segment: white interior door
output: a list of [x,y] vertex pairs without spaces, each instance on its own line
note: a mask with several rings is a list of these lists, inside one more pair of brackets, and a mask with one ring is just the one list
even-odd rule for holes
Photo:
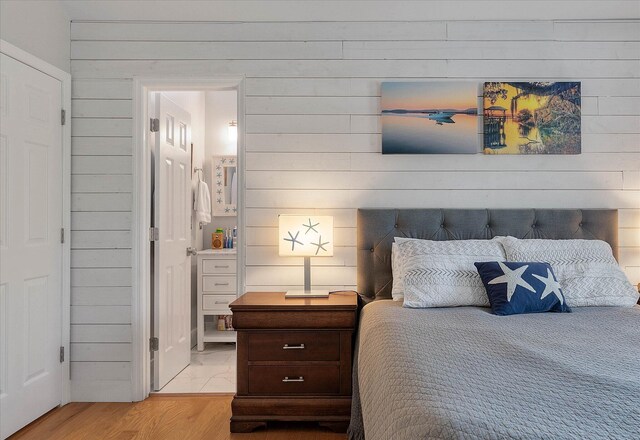
[[62,246],[60,238],[62,223],[62,169],[61,82],[6,55],[0,53],[0,407],[0,437],[4,438],[60,404],[62,393],[62,370],[60,362],[62,298],[61,292]]
[[191,138],[191,117],[188,112],[158,92],[155,98],[155,114],[159,121],[159,130],[156,134],[154,161],[155,165],[154,208],[154,225],[159,229],[159,237],[154,246],[154,334],[158,339],[158,350],[155,354],[154,363],[154,389],[158,391],[190,363],[190,331],[191,265],[187,250],[191,245],[191,156],[190,148]]

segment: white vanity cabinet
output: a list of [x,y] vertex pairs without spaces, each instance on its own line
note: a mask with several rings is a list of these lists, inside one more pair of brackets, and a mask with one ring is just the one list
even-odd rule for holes
[[211,327],[205,328],[204,321],[206,315],[232,315],[228,305],[237,298],[237,262],[235,249],[210,249],[197,252],[197,349],[202,352],[205,342],[236,342],[236,331],[218,331],[215,320]]

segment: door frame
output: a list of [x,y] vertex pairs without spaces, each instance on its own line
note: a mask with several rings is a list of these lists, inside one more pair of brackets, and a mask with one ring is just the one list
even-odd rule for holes
[[149,228],[151,224],[151,185],[150,176],[151,152],[147,146],[149,138],[149,119],[148,96],[150,92],[171,91],[188,91],[199,90],[208,91],[237,89],[237,105],[238,139],[237,163],[239,179],[238,186],[238,216],[239,245],[237,252],[238,269],[237,290],[243,293],[245,284],[245,223],[245,137],[244,76],[220,76],[201,78],[189,76],[146,77],[135,76],[133,80],[133,205],[132,209],[133,223],[133,243],[132,278],[133,292],[131,316],[132,328],[132,400],[139,401],[146,399],[151,391],[150,375],[151,371],[149,343],[151,318],[150,299],[152,293],[150,289],[150,261]]
[[65,355],[61,370],[62,393],[59,404],[64,405],[70,402],[70,320],[70,252],[71,230],[70,218],[71,180],[71,74],[64,71],[29,53],[5,41],[0,39],[0,52],[57,80],[61,82],[61,105],[65,112],[65,123],[62,127],[62,224],[66,238],[62,244],[61,305],[61,343],[64,348]]

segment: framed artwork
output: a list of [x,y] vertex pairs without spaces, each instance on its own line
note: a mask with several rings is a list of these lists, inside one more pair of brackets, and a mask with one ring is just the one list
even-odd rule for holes
[[485,154],[581,154],[581,82],[485,82],[483,90],[483,145]]
[[476,82],[436,81],[432,82],[382,82],[381,88],[382,154],[472,154],[480,152],[478,117],[478,86]]

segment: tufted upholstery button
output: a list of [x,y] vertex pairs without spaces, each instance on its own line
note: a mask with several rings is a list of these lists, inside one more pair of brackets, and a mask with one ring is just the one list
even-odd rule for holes
[[490,225],[488,223],[485,227],[488,229],[489,227],[490,229]]
[[532,224],[531,228],[532,226],[532,228],[536,228],[536,224]]
[[370,248],[370,252],[374,252],[374,248],[372,248],[374,247]]
[[396,224],[394,224],[394,228],[398,228],[398,225]]
[[583,227],[583,223],[579,223],[579,227]]
[[440,228],[444,228],[444,223],[442,223],[441,225],[440,223]]

